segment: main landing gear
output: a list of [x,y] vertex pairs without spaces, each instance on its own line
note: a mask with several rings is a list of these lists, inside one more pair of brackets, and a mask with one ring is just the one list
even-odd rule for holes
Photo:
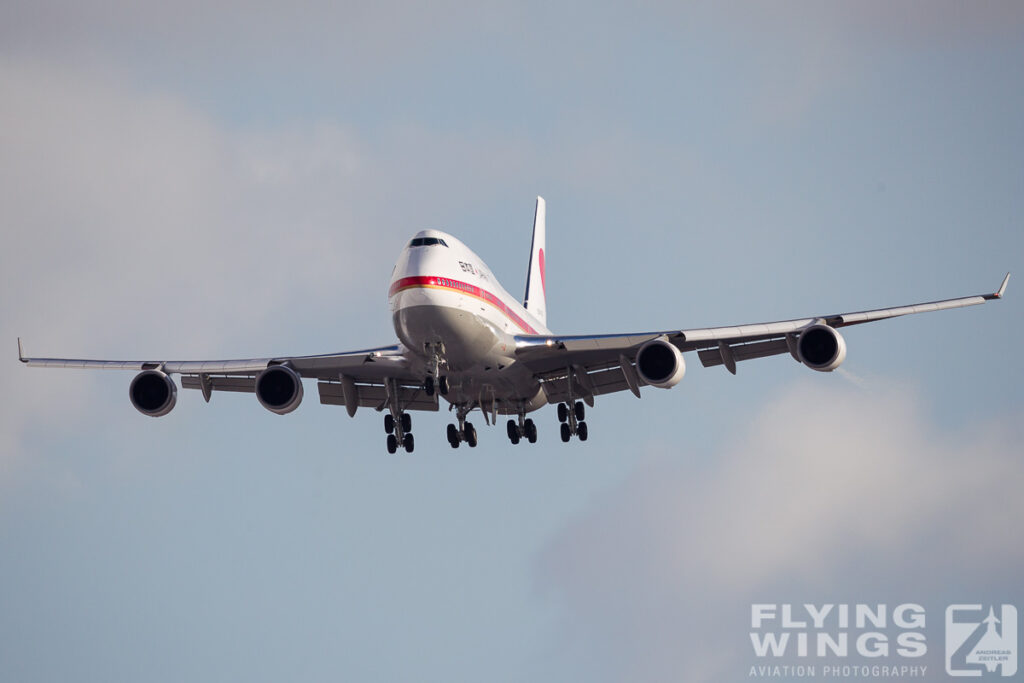
[[477,433],[474,426],[465,420],[469,412],[465,405],[457,405],[456,410],[458,423],[447,425],[447,439],[452,448],[458,448],[461,442],[466,442],[469,447],[473,448],[477,446]]
[[388,453],[393,454],[397,451],[400,444],[407,453],[412,453],[414,449],[414,438],[411,432],[411,416],[405,412],[401,412],[397,421],[391,413],[385,414],[384,419],[384,424],[385,430],[388,434],[386,444]]
[[537,439],[537,429],[532,419],[525,418],[521,412],[517,421],[513,419],[509,419],[507,423],[507,434],[510,442],[514,445],[518,444],[522,438],[526,438],[529,443],[536,443]]
[[576,401],[570,410],[570,405],[564,403],[558,404],[557,408],[560,425],[560,433],[562,442],[567,442],[571,439],[572,435],[576,435],[580,441],[586,441],[588,437],[588,430],[586,422],[583,421],[585,416],[585,404],[581,401]]

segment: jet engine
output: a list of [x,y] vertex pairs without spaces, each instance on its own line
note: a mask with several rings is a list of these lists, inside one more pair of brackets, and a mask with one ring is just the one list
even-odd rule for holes
[[797,340],[797,350],[798,360],[811,369],[822,372],[830,372],[839,367],[846,357],[846,346],[844,338],[833,327],[823,324],[816,324],[805,329],[799,336]]
[[129,388],[129,395],[133,406],[143,414],[152,417],[159,417],[167,414],[176,406],[177,388],[171,377],[159,370],[145,370],[137,375],[132,381]]
[[636,366],[639,376],[649,385],[659,388],[670,388],[676,385],[683,377],[685,373],[685,360],[677,347],[662,339],[655,339],[645,343],[638,351],[636,357]]
[[299,406],[303,397],[303,385],[297,372],[290,367],[283,365],[275,365],[263,370],[257,377],[255,383],[255,392],[261,405],[272,412],[282,415],[292,412]]

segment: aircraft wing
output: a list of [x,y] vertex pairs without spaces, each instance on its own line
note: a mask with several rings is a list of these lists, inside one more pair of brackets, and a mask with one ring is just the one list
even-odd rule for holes
[[403,409],[438,411],[437,396],[427,396],[422,390],[422,369],[412,368],[403,348],[397,345],[331,354],[224,360],[200,360],[196,361],[154,360],[137,361],[26,357],[19,338],[19,359],[28,366],[84,369],[159,370],[167,374],[182,374],[182,388],[202,390],[207,402],[214,391],[222,391],[254,393],[256,376],[268,367],[287,364],[302,377],[317,379],[321,404],[346,405],[342,377],[354,381],[357,391],[358,405],[382,409],[387,399],[386,384],[393,380]]
[[516,359],[533,371],[542,382],[549,402],[566,402],[570,396],[583,399],[592,404],[593,396],[628,389],[639,397],[639,387],[645,383],[636,371],[636,353],[645,343],[659,339],[669,342],[681,352],[696,351],[703,367],[723,365],[735,375],[737,362],[788,353],[798,360],[796,342],[802,332],[815,324],[838,328],[906,315],[972,306],[1003,297],[1009,278],[1008,273],[995,293],[864,311],[815,316],[790,320],[698,329],[603,335],[562,336],[556,335],[521,335],[516,337]]

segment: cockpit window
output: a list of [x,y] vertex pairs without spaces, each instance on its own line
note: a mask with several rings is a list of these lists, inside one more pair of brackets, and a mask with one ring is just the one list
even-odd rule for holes
[[439,238],[425,237],[423,238],[413,238],[409,245],[410,247],[425,246],[431,246],[438,245],[448,247],[448,246],[444,240]]

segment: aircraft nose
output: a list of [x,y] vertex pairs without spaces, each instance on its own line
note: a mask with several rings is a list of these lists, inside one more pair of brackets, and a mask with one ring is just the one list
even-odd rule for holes
[[410,250],[408,261],[408,270],[411,275],[441,275],[444,271],[443,266],[444,262],[443,255],[439,253],[440,249],[432,247],[417,247]]

